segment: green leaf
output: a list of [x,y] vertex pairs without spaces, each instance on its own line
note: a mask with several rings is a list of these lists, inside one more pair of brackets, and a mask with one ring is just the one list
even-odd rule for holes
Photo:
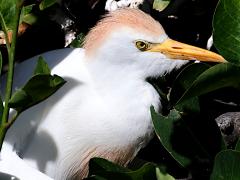
[[24,90],[20,89],[16,91],[12,96],[10,102],[11,105],[10,105],[12,108],[17,107],[23,107],[28,106],[29,102],[33,101],[32,100],[31,96],[28,95]]
[[130,177],[131,177],[131,180],[155,180],[156,178],[156,165],[151,163],[147,163],[142,166],[142,167],[137,170],[125,173]]
[[0,0],[0,13],[1,13],[3,17],[5,22],[8,29],[12,29],[14,25],[14,24],[13,20],[16,12],[16,9],[15,9],[17,1],[15,0]]
[[30,25],[31,25],[35,24],[38,20],[38,18],[35,14],[31,13],[28,13],[30,14],[26,14],[23,18],[22,21]]
[[180,120],[181,118],[180,114],[175,110],[171,110],[168,116],[166,117],[156,113],[153,107],[151,107],[151,113],[152,119],[156,133],[159,139],[164,147],[171,155],[176,161],[184,167],[188,166],[191,162],[191,159],[187,157],[183,156],[176,151],[175,151],[172,142],[171,144],[171,139],[174,128],[174,122],[176,122]]
[[194,63],[185,67],[177,76],[174,82],[173,83],[172,89],[170,93],[170,98],[169,98],[172,104],[175,104],[183,94],[192,84],[197,78],[198,76],[206,70],[210,68],[210,66],[206,64],[202,63]]
[[0,76],[2,72],[2,65],[3,63],[2,54],[0,50]]
[[175,180],[175,178],[170,175],[166,173],[160,172],[162,171],[158,168],[156,168],[156,172],[157,180]]
[[3,103],[1,96],[0,97],[0,123],[1,125],[2,115],[3,117],[3,112],[4,108]]
[[24,22],[30,25],[34,24],[38,20],[37,16],[32,13],[31,14],[33,7],[36,5],[34,4],[30,4],[32,5],[24,6],[23,7],[21,13],[20,19],[20,23]]
[[106,171],[119,172],[126,172],[130,171],[126,168],[122,167],[107,160],[102,158],[92,158],[89,163],[89,175],[95,175],[99,173],[100,172]]
[[89,169],[89,177],[86,179],[94,179],[99,180],[103,179],[110,180],[114,179],[115,180],[150,180],[148,179],[155,180],[156,178],[156,170],[155,172],[156,165],[151,163],[147,163],[142,166],[142,167],[138,169],[133,171],[126,168],[124,168],[109,161],[101,158],[94,158],[90,160]]
[[223,151],[222,151],[216,155],[214,165],[213,172],[212,172],[210,180],[239,180],[240,176],[240,152],[232,150],[225,150]]
[[240,82],[240,67],[234,65],[229,63],[224,63],[226,64],[218,64],[208,69],[198,76],[198,77],[192,84],[185,92],[182,97],[178,100],[177,104],[179,104],[188,99],[197,96],[222,88],[227,87],[234,87],[239,88]]
[[39,56],[38,61],[36,67],[34,71],[34,75],[41,74],[48,74],[48,76],[51,72],[51,70],[49,68],[47,63],[45,62],[43,57],[41,56]]
[[[170,93],[170,100],[171,104],[175,105],[176,103],[186,90],[191,86],[193,82],[199,75],[210,67],[209,65],[202,63],[193,63],[195,64],[191,64],[186,67],[179,73],[174,82]],[[200,111],[199,103],[198,101],[198,97],[195,97],[188,99],[180,104],[176,105],[175,108],[176,109],[179,111],[184,112],[190,112],[199,113]]]
[[196,138],[187,126],[187,124],[182,120],[181,116],[178,111],[174,110],[176,109],[171,110],[168,116],[163,116],[160,114],[156,113],[153,107],[151,107],[151,112],[152,120],[154,125],[155,131],[159,139],[164,147],[175,160],[183,167],[188,167],[194,163],[198,159],[209,161],[210,157],[209,155],[196,139]]
[[235,147],[236,152],[237,151],[240,151],[240,141],[239,138]]
[[34,105],[44,100],[54,93],[55,92],[61,87],[65,84],[65,80],[60,77],[56,75],[50,76],[52,75],[44,74],[39,74],[34,76],[28,81],[24,87],[14,93],[9,103],[9,107],[21,112]]
[[238,63],[239,65],[240,59],[240,7],[240,1],[238,0],[220,0],[217,7],[214,15],[213,26],[213,34],[214,44],[218,50],[225,58],[227,60],[233,63]]
[[51,6],[57,2],[57,0],[42,0],[40,4],[39,5],[40,10],[43,10]]
[[79,33],[81,34],[78,34],[76,38],[71,42],[70,47],[74,48],[78,48],[82,47],[84,40],[85,34],[83,33]]
[[[8,30],[12,30],[14,25],[14,24],[13,20],[16,12],[16,4],[20,2],[20,0],[0,0],[0,11],[3,17],[6,24]],[[29,13],[31,12],[34,5],[33,3],[32,5],[24,6],[21,11],[20,19],[19,24],[21,24]]]
[[108,179],[95,175],[90,177],[84,178],[84,180],[106,180]]
[[162,11],[169,5],[170,1],[171,0],[154,0],[153,5],[153,9],[160,11]]

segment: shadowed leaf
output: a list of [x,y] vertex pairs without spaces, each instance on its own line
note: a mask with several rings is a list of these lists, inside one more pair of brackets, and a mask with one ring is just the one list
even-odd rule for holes
[[44,100],[55,92],[61,87],[65,84],[65,80],[60,77],[56,75],[50,75],[51,71],[48,66],[46,62],[44,61],[43,57],[40,56],[34,71],[34,76],[30,78],[30,80],[20,89],[15,92],[12,96],[9,102],[9,107],[16,109],[19,113],[30,107]]
[[94,175],[95,173],[95,175],[99,173],[100,172],[105,171],[122,172],[128,172],[129,170],[111,162],[105,159],[99,158],[92,158],[89,163],[89,175]]
[[188,166],[191,162],[191,161],[192,160],[187,157],[183,156],[174,150],[174,149],[171,142],[171,137],[173,132],[174,126],[174,122],[176,122],[182,118],[176,110],[171,110],[168,116],[166,117],[156,113],[153,107],[151,107],[151,114],[155,130],[162,144],[172,156],[176,161],[184,167]]
[[0,124],[1,122],[3,113],[4,105],[3,107],[3,102],[1,96],[0,97]]
[[18,110],[16,111],[21,112],[30,107],[44,100],[54,93],[55,92],[61,87],[65,84],[65,81],[60,77],[56,75],[50,76],[52,75],[43,74],[39,74],[34,76],[28,81],[24,87],[14,93],[11,99],[10,98],[9,107]]
[[138,169],[133,171],[115,164],[104,159],[98,158],[94,158],[90,160],[89,168],[89,177],[86,179],[91,179],[100,180],[104,179],[109,180],[113,180],[111,179],[118,180],[150,180],[148,179],[155,180],[156,178],[156,174],[155,170],[156,166],[155,164],[148,163],[144,164],[141,168]]
[[240,152],[232,150],[224,150],[226,151],[222,151],[216,155],[214,165],[213,172],[212,172],[210,180],[239,180],[240,174]]
[[[210,66],[206,64],[202,63],[193,63],[195,64],[191,64],[183,69],[178,75],[176,78],[176,79],[173,84],[170,94],[170,100],[171,104],[175,105],[175,104],[187,89],[188,89],[201,73],[208,69]],[[176,105],[175,108],[176,109],[179,111],[184,112],[192,112],[199,113],[200,111],[199,103],[198,101],[198,97],[193,97],[189,99],[188,99],[180,104]]]
[[175,109],[171,110],[168,116],[163,116],[160,114],[156,113],[153,107],[151,107],[151,113],[152,119],[157,136],[158,135],[159,139],[164,147],[169,153],[180,165],[184,167],[188,167],[194,163],[198,163],[198,159],[209,161],[210,156],[209,155],[206,151],[201,145],[200,143],[188,127],[184,120],[182,119],[180,114]]
[[236,150],[240,152],[240,141],[239,138],[235,147],[235,151]]
[[219,64],[212,67],[208,69],[198,76],[198,77],[186,91],[180,99],[178,100],[177,104],[179,104],[188,99],[197,96],[222,88],[227,87],[234,87],[239,88],[240,82],[240,67],[234,65],[229,63],[224,63],[226,64]]

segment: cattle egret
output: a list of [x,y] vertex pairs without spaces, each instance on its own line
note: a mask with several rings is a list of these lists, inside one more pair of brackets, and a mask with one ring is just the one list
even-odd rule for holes
[[[117,10],[106,15],[87,35],[82,49],[61,49],[42,54],[51,68],[53,73],[62,76],[67,82],[64,86],[48,99],[24,112],[9,130],[5,139],[2,152],[2,161],[10,159],[9,167],[13,168],[15,163],[21,161],[19,167],[14,171],[22,171],[15,174],[24,177],[22,168],[26,163],[26,168],[37,169],[39,174],[28,179],[41,179],[44,174],[56,180],[79,179],[86,177],[88,170],[88,161],[93,157],[102,157],[119,164],[125,166],[135,157],[139,150],[145,146],[153,136],[153,126],[151,121],[150,106],[154,106],[156,110],[161,110],[160,97],[154,88],[147,82],[145,78],[161,76],[191,60],[226,62],[221,56],[212,52],[175,41],[169,38],[160,24],[142,11],[128,8]],[[18,65],[15,70],[14,83],[15,88],[21,87],[30,76],[36,62],[37,56]]]

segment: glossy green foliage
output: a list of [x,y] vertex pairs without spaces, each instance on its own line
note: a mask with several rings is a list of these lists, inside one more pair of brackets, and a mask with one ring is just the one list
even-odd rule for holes
[[213,32],[214,44],[221,54],[225,57],[227,61],[238,64],[240,64],[240,1],[238,0],[220,0],[215,13],[213,23]]
[[200,111],[200,109],[198,101],[198,97],[196,96],[190,97],[192,98],[185,99],[177,104],[176,104],[183,95],[187,89],[189,89],[194,81],[198,78],[198,76],[210,67],[209,65],[201,63],[193,63],[195,64],[191,64],[186,67],[179,73],[174,82],[171,90],[169,99],[171,103],[177,110],[182,112],[199,113]]
[[169,5],[170,1],[171,0],[154,0],[153,5],[153,9],[155,9],[159,11],[162,11]]
[[43,74],[45,74],[50,75],[51,73],[51,71],[48,66],[46,62],[45,62],[43,57],[41,56],[40,56],[37,63],[36,67],[34,71],[34,75]]
[[8,29],[12,29],[13,27],[13,23],[15,23],[11,20],[14,18],[15,12],[15,8],[17,1],[18,0],[0,0],[0,12],[2,15],[5,21],[6,25]]
[[85,35],[84,33],[79,33],[81,34],[78,34],[76,38],[71,42],[70,47],[75,48],[81,48],[83,44]]
[[39,6],[40,10],[43,10],[51,6],[57,2],[57,0],[42,0]]
[[60,77],[56,75],[50,75],[50,70],[46,63],[44,61],[42,57],[40,57],[34,72],[34,76],[30,78],[30,80],[21,88],[14,93],[11,98],[9,103],[9,107],[16,109],[19,113],[34,105],[44,100],[54,93],[55,92],[61,87],[65,84],[65,80]]
[[240,78],[239,80],[240,74],[240,69],[239,67],[229,63],[225,63],[223,64],[219,64],[212,67],[201,73],[191,85],[184,93],[177,103],[178,104],[186,100],[187,99],[205,94],[221,88],[228,87],[234,87],[239,88],[240,82]]
[[156,172],[157,180],[175,180],[175,178],[168,174],[164,173],[158,168],[156,168]]

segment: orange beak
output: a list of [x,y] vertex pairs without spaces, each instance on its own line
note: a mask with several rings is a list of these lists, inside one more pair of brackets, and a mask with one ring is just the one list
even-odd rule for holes
[[147,51],[152,52],[160,52],[168,57],[172,59],[187,60],[196,60],[210,62],[219,62],[223,63],[227,62],[222,56],[213,52],[200,48],[182,43],[175,41],[171,39],[168,39],[163,42],[164,43],[158,44],[152,44],[151,48]]

